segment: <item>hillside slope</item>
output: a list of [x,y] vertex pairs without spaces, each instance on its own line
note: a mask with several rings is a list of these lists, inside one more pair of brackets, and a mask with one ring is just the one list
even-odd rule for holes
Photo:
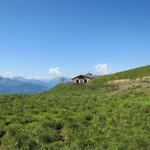
[[[84,85],[60,84],[48,92],[36,95],[0,95],[0,149],[3,150],[27,149],[36,150],[106,150],[120,150],[124,149],[149,150],[150,148],[150,81],[142,81],[141,85],[131,89],[122,92],[111,86],[109,86],[106,82],[102,85],[100,80],[106,77],[101,77],[97,83],[93,82],[92,84]],[[148,71],[143,75],[145,68],[143,67],[144,70],[138,71],[138,76],[130,72],[137,72],[137,70],[121,73],[135,80],[138,77],[148,76]],[[113,75],[107,76],[107,79],[112,80],[117,79],[112,77],[117,75]],[[118,77],[123,78],[122,74]]]
[[129,70],[121,72],[120,72],[113,74],[103,76],[99,77],[98,77],[92,82],[96,83],[100,83],[112,80],[125,79],[135,79],[144,77],[149,76],[150,76],[150,65],[146,66],[145,66]]

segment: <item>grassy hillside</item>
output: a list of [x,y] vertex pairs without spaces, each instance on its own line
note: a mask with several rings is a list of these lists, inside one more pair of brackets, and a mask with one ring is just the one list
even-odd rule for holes
[[97,77],[94,81],[94,83],[100,83],[112,80],[125,79],[133,79],[140,78],[148,76],[150,76],[150,66],[143,66],[145,67],[141,67],[130,70],[125,71],[113,74],[100,77]]
[[99,84],[100,82],[116,78],[116,75],[120,78],[128,77],[133,79],[140,77],[147,76],[150,71],[147,71],[150,67],[144,67],[135,70],[124,72],[113,75],[102,77],[98,79],[96,84],[94,84],[96,81],[89,85],[82,85],[78,86],[70,84],[61,84],[50,91],[49,92],[37,95],[0,95],[0,149],[5,150],[65,150],[122,150],[126,149],[131,150],[150,150],[150,82],[147,81],[146,86],[138,86],[137,88],[128,90],[123,92],[116,90],[113,86],[109,86],[106,84]]

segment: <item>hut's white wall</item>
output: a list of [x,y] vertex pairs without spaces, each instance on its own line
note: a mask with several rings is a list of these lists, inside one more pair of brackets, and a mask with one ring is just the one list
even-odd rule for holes
[[[74,80],[73,78],[73,83],[86,83],[92,80],[88,78],[79,79],[81,78],[75,78]],[[85,82],[85,80],[86,80],[86,81]]]

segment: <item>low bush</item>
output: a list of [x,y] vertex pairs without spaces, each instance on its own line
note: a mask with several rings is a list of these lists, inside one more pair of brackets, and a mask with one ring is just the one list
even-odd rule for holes
[[48,144],[59,141],[60,140],[60,136],[59,136],[58,132],[57,132],[53,130],[45,130],[47,131],[42,131],[39,135],[39,141],[45,144]]

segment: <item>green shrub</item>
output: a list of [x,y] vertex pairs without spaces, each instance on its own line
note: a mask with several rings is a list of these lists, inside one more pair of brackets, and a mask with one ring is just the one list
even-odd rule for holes
[[56,131],[52,130],[48,130],[46,131],[42,131],[42,133],[40,133],[39,138],[40,141],[45,144],[48,144],[59,141],[60,140],[60,136],[59,135]]
[[33,140],[30,140],[29,143],[29,150],[40,150],[41,148],[40,144],[37,142]]
[[27,149],[28,148],[28,144],[29,136],[27,134],[23,133],[17,133],[17,135],[15,137],[16,145],[18,148],[19,149]]
[[54,119],[55,120],[47,120],[42,123],[42,127],[45,128],[51,128],[55,130],[59,130],[63,129],[64,125],[64,123],[62,121]]

